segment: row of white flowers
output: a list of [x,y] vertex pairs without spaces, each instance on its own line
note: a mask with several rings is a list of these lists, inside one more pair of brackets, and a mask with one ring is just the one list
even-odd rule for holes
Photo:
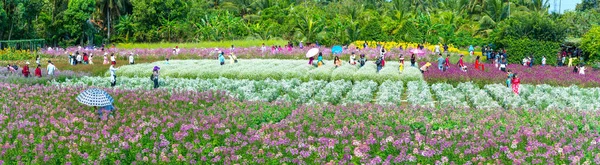
[[[291,79],[275,80],[271,79],[261,80],[235,79],[220,78],[216,79],[201,79],[167,78],[160,79],[160,88],[169,89],[204,91],[215,90],[227,91],[232,96],[242,100],[263,101],[283,101],[312,104],[325,103],[340,104],[363,103],[374,103],[384,105],[399,105],[404,104],[403,99],[411,105],[415,105],[431,107],[470,107],[480,109],[496,109],[500,108],[509,109],[559,109],[600,110],[600,88],[556,87],[545,85],[521,85],[520,90],[520,95],[515,95],[511,89],[499,84],[493,84],[487,85],[482,89],[471,83],[461,83],[456,86],[444,83],[434,84],[430,86],[425,81],[410,81],[405,84],[400,81],[387,80],[379,85],[373,81],[360,81],[336,80],[331,82],[320,80],[302,81],[298,79]],[[133,89],[152,89],[153,85],[149,78],[129,77],[119,77],[116,88]],[[110,87],[110,77],[83,77],[76,79],[54,84],[65,86],[84,85]]]
[[351,65],[344,62],[341,67],[335,67],[332,61],[326,61],[324,66],[316,67],[307,64],[308,60],[289,60],[267,59],[239,59],[238,63],[230,64],[228,61],[225,65],[221,65],[215,60],[171,60],[168,64],[164,61],[122,66],[117,72],[117,76],[134,77],[149,77],[155,65],[160,67],[161,76],[166,76],[180,78],[192,78],[213,79],[222,77],[236,79],[264,80],[269,78],[277,80],[286,79],[299,79],[304,81],[315,80],[325,80],[329,81],[338,80],[346,80],[357,81],[370,80],[381,83],[387,80],[402,81],[423,80],[422,75],[417,67],[405,67],[404,71],[400,72],[398,68],[400,63],[394,61],[386,62],[386,65],[378,74],[375,63],[371,61],[367,62],[365,66]]

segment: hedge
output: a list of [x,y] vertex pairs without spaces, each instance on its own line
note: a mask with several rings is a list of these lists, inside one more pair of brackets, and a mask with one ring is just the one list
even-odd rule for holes
[[506,49],[508,56],[508,63],[522,63],[523,58],[529,56],[533,54],[534,58],[534,65],[541,65],[542,56],[546,56],[546,65],[557,65],[557,54],[560,48],[560,43],[556,42],[544,41],[533,40],[527,39],[519,39],[517,40],[504,40],[500,43],[506,47]]

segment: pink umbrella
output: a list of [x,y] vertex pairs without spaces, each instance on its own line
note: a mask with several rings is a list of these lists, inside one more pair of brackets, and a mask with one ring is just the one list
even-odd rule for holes
[[410,52],[414,54],[420,55],[424,55],[425,53],[425,51],[418,49],[412,49]]

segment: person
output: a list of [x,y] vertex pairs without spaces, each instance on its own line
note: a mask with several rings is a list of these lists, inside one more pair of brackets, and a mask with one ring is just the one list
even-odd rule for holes
[[416,67],[415,62],[416,64],[416,60],[414,52],[411,56],[411,60],[410,58],[411,62],[411,65],[412,67]]
[[320,51],[317,58],[317,67],[319,67],[323,65],[324,65],[322,54]]
[[534,57],[532,54],[529,58],[529,67],[531,68],[533,65],[534,61]]
[[439,53],[437,61],[438,61],[438,69],[441,71],[443,71],[445,60],[442,55],[443,54]]
[[230,52],[233,52],[235,49],[234,45],[231,45],[230,50]]
[[16,71],[18,71],[19,68],[18,67],[16,63],[15,62],[12,66],[12,68]]
[[78,51],[76,54],[76,61],[75,65],[80,64],[84,63],[83,62],[83,58],[81,54],[80,55]]
[[564,65],[566,60],[566,56],[563,55],[561,60],[562,62],[563,67]]
[[15,67],[13,67],[9,64],[7,64],[7,70],[12,73],[12,72],[16,72],[17,71],[13,68]]
[[352,52],[349,60],[349,64],[351,65],[355,65],[356,63],[356,61],[355,52]]
[[120,68],[116,68],[116,64],[114,63],[112,64],[111,65],[109,69],[111,77],[111,87],[114,87],[116,84],[116,71]]
[[25,78],[29,77],[30,72],[29,68],[29,64],[31,63],[28,62],[27,61],[23,67],[22,73],[24,77],[27,77]]
[[506,85],[509,89],[511,86],[511,82],[513,75],[513,74],[510,69],[506,71],[508,72],[507,73]]
[[367,60],[365,56],[365,54],[361,54],[360,57],[359,61],[360,65],[360,67],[364,66],[366,64]]
[[403,72],[404,66],[404,58],[402,54],[401,53],[399,60],[399,71],[402,72]]
[[504,72],[506,71],[507,61],[507,60],[503,58],[501,64],[500,62],[500,66],[499,69]]
[[42,77],[41,66],[42,65],[38,64],[35,70],[35,73],[34,73],[36,77]]
[[153,73],[152,74],[151,79],[154,83],[154,89],[158,88],[159,86],[159,81],[158,83],[159,76],[159,72],[160,68],[157,66],[156,65],[153,69]]
[[41,63],[41,57],[42,56],[38,55],[36,57],[36,64],[40,65]]
[[237,58],[232,51],[229,56],[230,61],[230,65],[231,64],[237,63]]
[[523,66],[528,66],[528,58],[526,57],[524,57],[522,61]]
[[449,46],[446,44],[444,44],[443,47],[445,53],[449,52],[448,51]]
[[475,70],[478,70],[479,69],[480,61],[479,63],[480,57],[481,56],[476,56],[476,58],[474,66]]
[[129,60],[129,64],[133,65],[134,64],[135,64],[134,58],[134,54],[132,53],[130,53],[128,58]]
[[302,49],[304,48],[303,43],[301,40],[299,43],[299,48]]
[[383,67],[382,62],[383,59],[382,56],[379,56],[375,63],[377,66],[377,73],[379,73],[379,72],[382,68]]
[[89,63],[88,60],[89,62],[89,57],[87,53],[83,53],[83,64],[89,64]]
[[87,62],[91,65],[95,64],[93,62],[93,53],[90,53],[89,60],[88,58],[89,62]]
[[444,66],[445,64],[445,68],[444,71],[448,70],[450,65],[450,59],[449,61],[450,55],[448,54],[445,59]]
[[585,71],[586,69],[583,63],[580,63],[579,72],[580,75],[585,75]]
[[112,105],[106,105],[108,106],[104,106],[100,108],[95,107],[93,108],[97,109],[97,112],[99,116],[98,117],[99,120],[102,119],[104,110],[109,112],[109,117],[112,117],[114,112],[114,106]]
[[428,71],[428,69],[431,65],[432,64],[428,62],[420,68],[420,71],[423,73]]
[[224,65],[225,63],[224,53],[222,52],[220,52],[218,59],[219,59],[220,65]]
[[112,65],[116,65],[116,60],[114,54],[115,53],[111,53],[111,58],[110,56],[111,63]]
[[311,57],[310,56],[308,64],[311,65],[313,65],[314,57],[315,56]]
[[264,53],[265,53],[267,49],[264,42],[263,44],[262,42],[261,52]]
[[469,48],[469,54],[472,55],[474,54],[474,49],[473,45],[470,45]]
[[573,63],[573,59],[570,52],[569,54],[568,52],[569,59],[568,63],[568,67],[574,66],[572,65]]
[[573,73],[578,73],[579,71],[579,66],[577,65],[575,65],[573,71]]
[[109,63],[108,60],[107,53],[105,52],[103,56],[103,65],[105,65]]
[[519,91],[520,79],[518,77],[517,73],[514,73],[511,81],[512,88],[513,92],[517,95],[519,95]]
[[48,74],[48,76],[54,76],[55,69],[56,70],[58,70],[53,64],[49,59],[47,68]]
[[[174,53],[172,54],[177,55],[180,53],[180,49],[177,45],[174,50]],[[233,49],[233,44],[232,46],[232,51]]]
[[334,60],[334,64],[336,68],[341,66],[342,64],[341,59],[340,61],[339,56],[335,56]]
[[545,56],[542,56],[542,58],[541,65],[544,66],[546,65],[546,60]]
[[438,44],[434,46],[434,53],[439,54],[440,54],[440,49],[439,42]]
[[464,71],[466,70],[463,68],[467,68],[466,67],[463,60],[463,55],[460,55],[459,62],[458,60],[457,64],[459,67],[460,68]]
[[363,49],[366,49],[368,47],[368,43],[365,41],[363,44]]

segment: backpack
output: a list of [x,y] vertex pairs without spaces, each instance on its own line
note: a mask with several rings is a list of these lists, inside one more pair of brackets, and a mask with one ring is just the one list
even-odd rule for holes
[[150,80],[154,80],[154,74],[152,73],[150,77]]

